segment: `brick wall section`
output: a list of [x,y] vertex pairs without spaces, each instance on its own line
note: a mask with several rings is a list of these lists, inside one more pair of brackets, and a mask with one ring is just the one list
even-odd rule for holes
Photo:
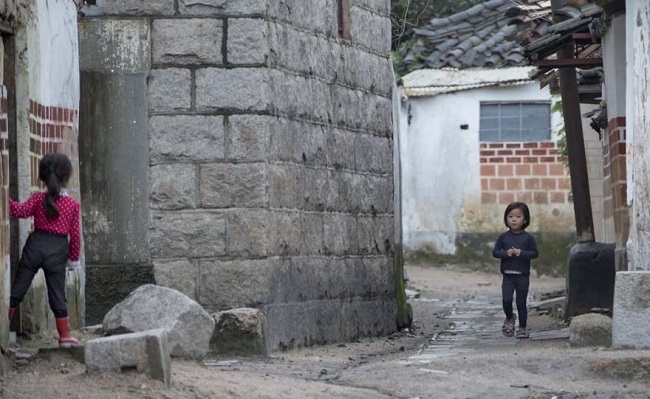
[[613,218],[617,239],[617,243],[624,245],[627,240],[630,225],[629,216],[629,209],[627,205],[627,185],[626,162],[626,121],[625,117],[617,117],[609,121],[607,129],[607,138],[603,144],[603,151],[604,185],[605,189],[604,206],[605,218]]
[[[78,165],[77,127],[78,111],[67,108],[43,105],[36,101],[30,100],[29,107],[29,124],[31,171],[31,182],[33,190],[40,190],[41,184],[38,180],[38,163],[44,154],[56,152],[66,154],[71,158],[73,165]],[[69,190],[77,197],[79,184],[77,180],[78,173],[74,173],[68,185]]]
[[568,172],[563,163],[555,142],[514,142],[510,143],[480,143],[481,202],[485,204],[505,204],[515,201],[519,201],[534,204],[565,204],[569,202],[570,184]]

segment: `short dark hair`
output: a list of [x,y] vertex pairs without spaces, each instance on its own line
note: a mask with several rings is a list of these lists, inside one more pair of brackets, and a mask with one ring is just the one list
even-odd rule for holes
[[511,211],[515,209],[519,209],[523,212],[524,218],[524,222],[522,228],[523,229],[527,228],[530,223],[530,213],[527,204],[520,202],[511,202],[506,208],[504,214],[503,221],[504,219],[504,223],[508,228],[507,216]]

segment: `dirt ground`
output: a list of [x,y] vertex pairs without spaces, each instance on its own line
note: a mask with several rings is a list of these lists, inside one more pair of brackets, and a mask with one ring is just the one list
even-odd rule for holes
[[[501,316],[496,306],[483,312],[482,334],[492,337],[484,341],[479,338],[454,349],[451,356],[436,356],[429,345],[448,326],[446,316],[477,298],[499,298],[500,276],[457,270],[408,266],[408,289],[418,291],[421,297],[411,300],[414,310],[413,330],[399,332],[387,337],[367,338],[351,343],[329,345],[277,353],[263,359],[236,359],[221,366],[206,366],[199,362],[173,359],[172,364],[172,388],[166,388],[159,382],[133,372],[118,374],[86,374],[84,365],[76,361],[65,351],[44,351],[20,363],[0,379],[0,398],[22,399],[47,398],[133,399],[138,398],[190,399],[225,398],[508,398],[648,398],[650,375],[650,351],[616,351],[603,348],[569,348],[566,340],[537,341],[508,339],[499,335]],[[532,294],[560,290],[564,287],[563,279],[537,278],[531,281]],[[562,328],[562,322],[546,316],[531,316],[530,327],[539,331]],[[54,337],[22,343],[22,350],[34,350],[54,342]],[[472,312],[466,314],[471,324]],[[93,337],[85,334],[83,340]]]

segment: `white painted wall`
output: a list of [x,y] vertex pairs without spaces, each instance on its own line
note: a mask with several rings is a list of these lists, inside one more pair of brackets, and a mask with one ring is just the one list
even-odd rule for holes
[[[627,0],[626,5],[626,20],[627,35],[626,39],[627,59],[627,116],[628,198],[632,205],[630,235],[628,242],[628,252],[629,270],[641,270],[650,271],[650,151],[648,144],[650,140],[650,103],[648,96],[650,85],[650,5],[647,1]],[[616,42],[619,46],[621,41]]]
[[[459,231],[458,220],[462,219],[463,206],[479,206],[481,193],[479,155],[479,136],[480,102],[485,101],[552,101],[548,87],[540,90],[537,81],[525,85],[496,88],[483,88],[429,97],[415,97],[403,100],[400,114],[403,202],[403,237],[405,250],[430,250],[436,253],[452,255],[456,252],[455,239]],[[560,126],[562,122],[560,114],[552,114],[552,127]],[[502,209],[489,216],[502,225]],[[460,129],[463,124],[470,126],[467,130]]]
[[28,45],[30,69],[30,97],[44,105],[63,107],[73,109],[79,109],[79,53],[77,25],[77,7],[73,0],[36,0],[34,10],[34,19],[28,28]]

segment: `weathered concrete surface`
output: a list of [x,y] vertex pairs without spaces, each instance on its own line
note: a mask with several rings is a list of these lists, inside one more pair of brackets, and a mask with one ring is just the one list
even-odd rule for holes
[[215,324],[215,328],[210,343],[210,348],[212,354],[219,355],[246,356],[267,356],[268,325],[266,317],[262,312],[257,309],[245,308],[240,308],[221,312],[214,314]]
[[578,316],[571,319],[570,328],[570,337],[569,341],[570,345],[575,347],[586,346],[602,346],[607,347],[611,346],[612,340],[612,319],[604,315],[591,313]]
[[139,332],[154,329],[162,328],[167,329],[171,356],[200,359],[207,354],[210,340],[214,330],[215,321],[200,305],[185,295],[173,289],[148,284],[139,287],[121,302],[114,306],[106,315],[103,322],[103,329],[106,334],[121,334],[127,332]]
[[[86,268],[86,281],[87,285],[86,294],[86,325],[101,324],[105,315],[115,304],[120,302],[138,287],[144,284],[152,284],[156,281],[152,267],[148,265],[135,265],[131,264],[121,265],[116,265],[110,264],[104,265],[101,264]],[[106,289],[106,287],[114,287],[111,289]]]
[[[81,100],[79,145],[82,168],[80,172],[86,268],[88,278],[86,286],[87,309],[86,322],[93,324],[100,322],[105,312],[134,288],[154,280],[142,267],[150,269],[149,236],[149,132],[147,97],[147,77],[150,61],[149,22],[134,20],[110,20],[92,19],[79,22],[81,61]],[[107,291],[107,285],[115,288]]]
[[647,333],[650,328],[650,272],[644,271],[640,272],[617,272],[616,279],[613,314],[612,335],[612,346],[617,347],[650,348],[650,334]]
[[164,328],[103,338],[93,339],[85,343],[85,361],[87,373],[112,372],[120,372],[134,368],[139,372],[149,374],[153,379],[161,381],[167,386],[171,386],[171,363],[167,332]]
[[[627,199],[632,208],[630,212],[631,218],[630,236],[628,258],[630,262],[629,270],[650,270],[650,201],[650,168],[648,160],[650,159],[650,131],[648,127],[650,123],[649,102],[646,89],[650,81],[648,66],[650,62],[650,43],[647,39],[650,35],[650,5],[646,2],[627,1],[625,34],[626,38],[626,55],[627,61],[626,80],[626,111],[628,127],[626,131],[628,135],[626,152],[627,168]],[[615,84],[623,84],[619,79]],[[621,44],[623,37],[617,45]]]

